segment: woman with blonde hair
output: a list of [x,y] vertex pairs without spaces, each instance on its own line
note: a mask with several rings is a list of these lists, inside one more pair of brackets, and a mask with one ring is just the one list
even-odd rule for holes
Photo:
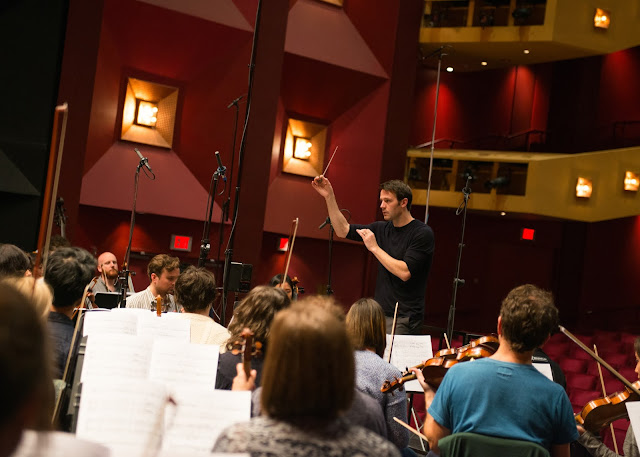
[[290,304],[290,300],[282,289],[265,286],[258,286],[251,290],[247,296],[235,307],[232,320],[227,329],[230,335],[225,345],[226,352],[220,355],[216,380],[216,389],[230,390],[235,376],[237,363],[241,362],[241,355],[234,351],[236,345],[243,340],[241,333],[245,327],[254,333],[252,352],[256,353],[252,360],[252,366],[257,372],[256,385],[260,386],[264,355],[267,350],[271,324],[276,313]]
[[382,359],[386,345],[386,330],[385,316],[381,306],[372,298],[362,298],[354,303],[347,314],[346,321],[346,326],[355,350],[356,380],[356,387],[362,392],[377,400],[383,410],[387,427],[387,436],[400,450],[407,447],[409,438],[407,430],[394,421],[394,416],[404,421],[407,417],[407,405],[406,396],[401,394],[391,395],[382,393],[380,389],[384,381],[401,377],[401,372],[396,368]]
[[37,281],[33,276],[23,276],[21,277],[13,277],[5,279],[4,281],[12,286],[26,297],[27,297],[34,306],[38,315],[45,324],[52,304],[53,296],[50,285],[43,281]]
[[340,415],[350,407],[354,394],[354,362],[352,349],[344,324],[330,309],[298,303],[278,313],[274,320],[264,365],[261,400],[263,416],[253,418],[250,422],[237,424],[224,430],[219,437],[214,447],[214,452],[247,452],[253,457],[304,455],[308,457],[384,456],[399,456],[398,452],[391,443],[367,429],[353,425]]

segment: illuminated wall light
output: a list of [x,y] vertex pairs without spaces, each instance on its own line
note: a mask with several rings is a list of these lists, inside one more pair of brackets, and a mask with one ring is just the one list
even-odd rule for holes
[[530,50],[528,49],[524,49],[523,52],[525,54],[529,54],[530,52]]
[[450,66],[446,68],[446,71],[449,72],[453,72],[454,70],[454,68]]
[[592,193],[593,188],[592,181],[586,178],[579,177],[577,181],[576,190],[576,197],[583,198],[590,198]]
[[625,175],[624,184],[624,190],[627,191],[637,192],[640,187],[640,174],[629,171],[626,171]]
[[486,61],[482,61],[481,64],[483,66],[487,66],[488,64],[488,62]]
[[604,29],[608,29],[610,25],[610,11],[605,10],[597,7],[594,16],[594,27]]
[[305,160],[309,160],[311,154],[310,150],[312,146],[310,139],[296,136],[294,136],[294,152],[293,157],[297,159]]
[[135,123],[139,125],[150,127],[155,127],[157,120],[158,107],[155,103],[137,99],[137,114],[135,118],[136,119]]

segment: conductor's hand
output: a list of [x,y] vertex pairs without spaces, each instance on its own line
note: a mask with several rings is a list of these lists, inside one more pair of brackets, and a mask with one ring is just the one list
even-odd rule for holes
[[319,175],[314,178],[312,182],[312,187],[322,196],[326,199],[334,195],[334,193],[330,181],[322,175]]
[[415,374],[418,381],[423,389],[425,396],[425,407],[428,408],[432,402],[435,392],[431,386],[427,383],[421,370],[415,367],[411,367],[410,371]]
[[231,390],[234,391],[251,391],[255,389],[255,380],[257,375],[257,371],[255,369],[251,370],[250,377],[247,379],[242,362],[236,365],[237,370],[237,374],[234,378]]
[[367,229],[357,229],[356,231],[361,237],[365,245],[369,251],[374,252],[378,247],[377,241],[375,235],[371,230]]

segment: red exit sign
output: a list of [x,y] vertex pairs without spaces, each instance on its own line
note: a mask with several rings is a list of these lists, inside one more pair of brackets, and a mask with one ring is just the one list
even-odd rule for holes
[[189,236],[171,235],[171,240],[170,249],[172,250],[185,251],[190,252],[192,247],[192,237]]

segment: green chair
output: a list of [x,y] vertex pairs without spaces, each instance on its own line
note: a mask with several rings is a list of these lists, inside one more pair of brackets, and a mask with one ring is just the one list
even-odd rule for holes
[[471,433],[456,433],[443,438],[437,443],[440,450],[440,457],[550,457],[550,452],[538,444],[526,441],[502,438]]

